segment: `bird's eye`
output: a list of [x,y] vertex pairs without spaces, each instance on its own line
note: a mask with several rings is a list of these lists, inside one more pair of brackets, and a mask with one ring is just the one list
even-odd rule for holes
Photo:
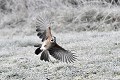
[[53,39],[50,41],[53,42]]
[[56,38],[54,37],[52,37],[51,42],[56,42]]
[[45,48],[47,45],[44,45]]

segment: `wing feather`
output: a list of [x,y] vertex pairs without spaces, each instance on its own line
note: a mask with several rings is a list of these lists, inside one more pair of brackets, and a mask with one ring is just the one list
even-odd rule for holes
[[68,62],[66,63],[70,62],[70,63],[75,61],[76,59],[76,55],[75,57],[74,53],[72,53],[59,46],[56,42],[55,45],[51,48],[49,50],[50,55],[51,55],[55,58],[64,62]]
[[47,50],[43,51],[40,57],[40,59],[45,61],[49,61],[49,54]]
[[36,28],[37,33],[38,31],[37,35],[41,40],[42,38],[42,42],[45,40],[46,36],[46,30],[49,26],[47,25],[50,25],[50,21],[48,17],[42,14],[36,18],[36,26],[35,24]]

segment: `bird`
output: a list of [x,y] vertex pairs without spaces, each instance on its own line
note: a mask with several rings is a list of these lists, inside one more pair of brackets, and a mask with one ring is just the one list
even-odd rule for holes
[[34,45],[34,47],[38,47],[35,51],[35,53],[36,55],[41,54],[40,59],[41,60],[48,61],[49,63],[50,59],[49,55],[50,55],[56,59],[62,61],[62,62],[71,63],[75,61],[76,61],[77,57],[76,59],[77,55],[76,57],[75,53],[71,53],[71,52],[58,45],[56,41],[56,37],[52,35],[51,31],[51,27],[50,26],[46,27],[48,25],[43,25],[47,23],[43,22],[46,20],[40,17],[38,18],[37,19],[37,23],[38,23],[36,27],[36,31],[38,32],[37,35],[41,40],[42,38],[41,42],[42,40],[42,44]]

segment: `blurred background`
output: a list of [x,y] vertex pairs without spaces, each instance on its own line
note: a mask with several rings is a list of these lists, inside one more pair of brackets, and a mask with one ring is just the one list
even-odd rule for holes
[[84,31],[118,31],[120,27],[120,7],[119,0],[0,0],[0,32],[2,32],[0,35],[20,35],[18,34],[22,35],[22,34],[26,35],[30,35],[35,33],[35,21],[36,17],[42,13],[46,16],[47,15],[52,22],[51,21],[52,28],[54,31],[55,32],[66,32],[73,31],[77,32]]

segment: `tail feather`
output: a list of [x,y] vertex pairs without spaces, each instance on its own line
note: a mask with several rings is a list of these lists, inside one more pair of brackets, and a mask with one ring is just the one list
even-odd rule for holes
[[49,56],[48,51],[43,51],[41,55],[40,59],[45,61],[49,61]]
[[37,55],[41,52],[43,51],[39,49],[41,48],[37,48],[35,51],[36,56]]
[[43,45],[41,44],[35,44],[34,47],[41,47]]

